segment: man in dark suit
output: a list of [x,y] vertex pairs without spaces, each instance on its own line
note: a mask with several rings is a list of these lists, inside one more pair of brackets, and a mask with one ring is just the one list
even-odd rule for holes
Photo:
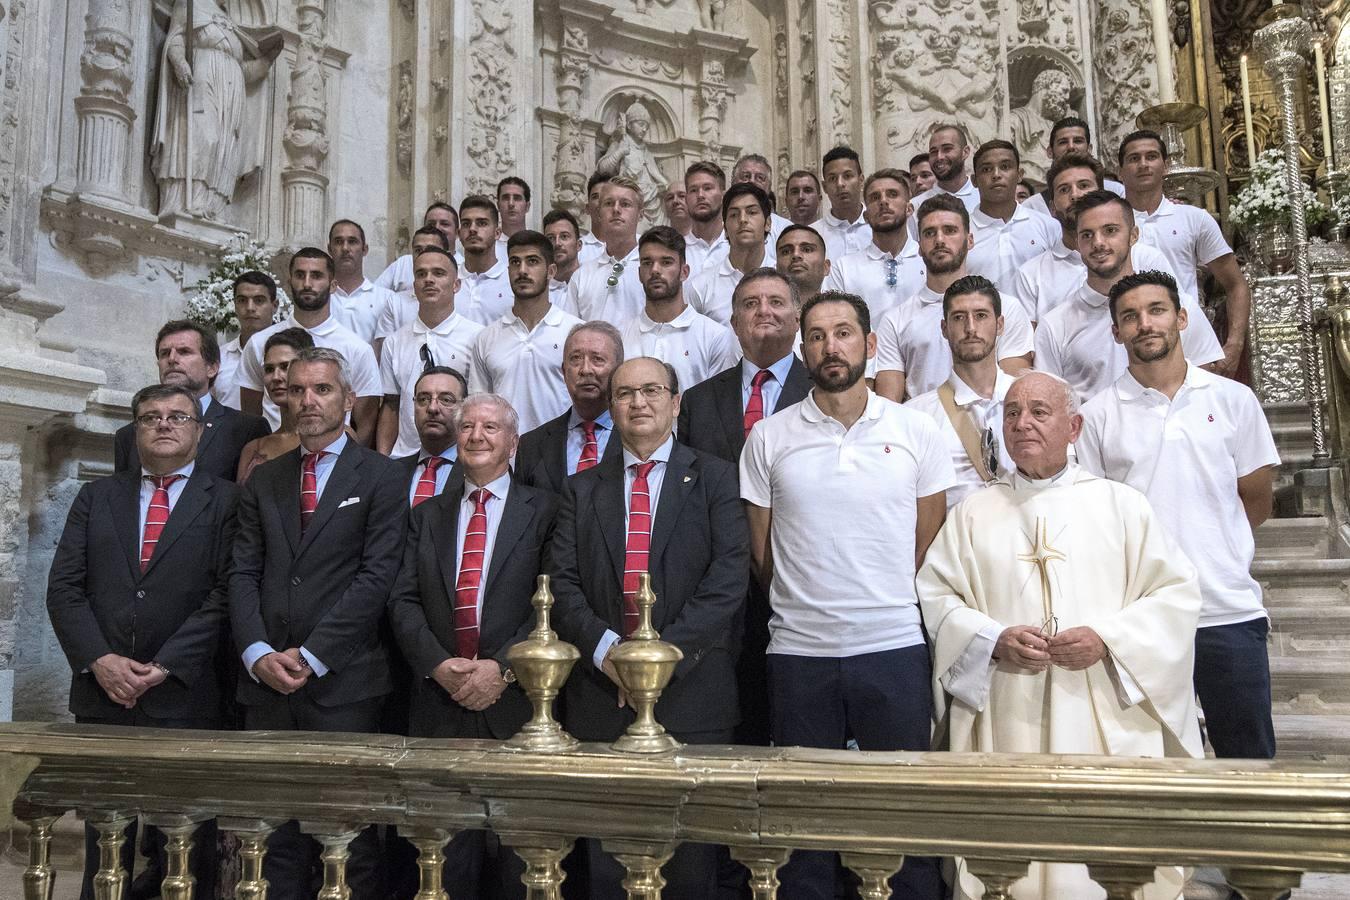
[[[674,371],[659,360],[641,356],[619,365],[611,380],[611,412],[623,453],[565,481],[552,554],[556,603],[553,621],[559,635],[579,648],[583,656],[566,684],[564,722],[570,733],[585,741],[613,741],[635,719],[624,699],[610,653],[637,625],[635,597],[638,573],[649,570],[657,599],[652,618],[663,639],[679,647],[685,654],[655,710],[658,718],[679,741],[696,744],[731,743],[739,717],[735,665],[749,575],[748,533],[734,465],[676,442],[671,433],[681,403]],[[715,893],[716,863],[712,846],[683,843],[663,869],[667,898],[708,898]],[[594,842],[588,842],[592,898],[621,898],[622,868]]]
[[[390,616],[399,647],[413,668],[410,735],[422,737],[504,740],[512,737],[531,716],[532,708],[510,668],[506,651],[529,635],[534,617],[531,599],[553,529],[558,502],[552,493],[512,482],[509,463],[518,443],[516,414],[505,399],[492,393],[469,396],[457,413],[460,465],[440,495],[418,506],[411,517],[411,528],[402,569],[390,605]],[[446,848],[445,885],[455,885],[460,896],[471,897],[495,895],[489,887],[495,882],[502,897],[523,899],[522,862],[490,832],[462,831]]]
[[[737,464],[751,427],[761,419],[803,400],[812,386],[808,372],[793,352],[798,336],[799,295],[793,281],[773,268],[754,269],[740,281],[733,292],[731,322],[744,357],[734,366],[689,389],[681,399],[678,434],[683,443]],[[736,743],[764,746],[769,745],[769,724],[766,653],[769,638],[768,623],[771,613],[767,593],[752,578],[746,607],[745,636],[737,667],[742,717]]]
[[[202,436],[198,444],[196,463],[204,471],[231,482],[235,481],[241,451],[251,440],[270,434],[270,429],[264,419],[241,413],[216,401],[210,394],[211,385],[219,371],[221,359],[219,346],[215,335],[199,324],[184,319],[165,323],[156,337],[156,359],[161,384],[182,386],[196,398],[203,424]],[[116,432],[114,440],[114,468],[116,472],[137,471],[140,467],[135,423],[129,423]]]
[[427,366],[416,382],[413,394],[415,423],[420,443],[419,451],[396,460],[408,488],[408,501],[413,508],[440,494],[447,484],[458,457],[456,414],[467,393],[467,383],[462,373],[450,366]]
[[619,331],[610,323],[598,320],[575,326],[566,340],[562,367],[564,382],[573,404],[568,411],[522,436],[515,464],[515,478],[520,483],[560,494],[565,478],[618,456],[618,441],[611,440],[613,425],[609,409],[609,376],[623,360],[623,343]]
[[[72,668],[69,707],[78,723],[166,728],[220,728],[222,686],[213,662],[226,616],[229,562],[235,528],[236,486],[213,476],[194,462],[203,429],[196,396],[180,385],[156,385],[139,390],[132,402],[140,467],[86,484],[77,495],[55,554],[48,582],[47,604],[52,625]],[[215,895],[215,828],[209,824],[198,831],[193,857],[200,896]],[[87,826],[83,899],[92,898],[92,877],[98,866],[97,833]],[[162,835],[149,835],[151,871],[164,872]],[[122,850],[122,868],[132,874],[136,827],[133,822]],[[159,882],[153,880],[152,892],[138,896],[158,896]]]
[[[381,703],[392,687],[388,651],[380,624],[401,561],[407,518],[406,484],[396,463],[348,438],[343,423],[355,400],[346,359],[336,350],[315,347],[298,353],[288,369],[288,394],[301,444],[298,449],[257,467],[242,491],[230,589],[230,612],[235,640],[243,662],[237,693],[247,729],[373,733],[379,729]],[[319,846],[291,821],[277,830],[270,840],[264,868],[274,898],[311,897],[310,886]],[[367,828],[350,845],[349,879],[355,898],[383,898],[378,875],[378,847],[373,830]]]

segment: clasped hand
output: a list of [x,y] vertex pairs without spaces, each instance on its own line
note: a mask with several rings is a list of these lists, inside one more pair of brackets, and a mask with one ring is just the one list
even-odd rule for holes
[[161,668],[112,653],[108,653],[93,661],[89,667],[100,686],[112,701],[129,710],[135,707],[138,698],[151,688],[163,682],[166,676]]
[[1106,646],[1094,630],[1086,626],[1072,628],[1048,637],[1036,626],[1008,626],[1000,635],[995,648],[994,657],[1030,671],[1040,672],[1053,665],[1072,671],[1085,669],[1108,656]]
[[471,660],[464,658],[452,658],[444,661],[436,667],[431,676],[451,697],[457,703],[472,711],[482,711],[496,702],[507,686],[498,663],[492,659]]
[[263,656],[254,663],[253,672],[263,682],[283,695],[289,695],[303,688],[312,673],[312,669],[300,653],[299,648],[290,648],[281,652],[274,651]]

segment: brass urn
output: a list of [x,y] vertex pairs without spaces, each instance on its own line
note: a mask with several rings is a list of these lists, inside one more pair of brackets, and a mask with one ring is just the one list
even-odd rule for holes
[[532,604],[536,611],[536,625],[529,637],[509,649],[507,657],[519,683],[533,705],[534,715],[508,743],[510,747],[537,752],[563,752],[575,749],[579,742],[563,730],[559,722],[553,717],[552,706],[580,654],[576,647],[559,639],[550,626],[550,610],[554,602],[549,585],[551,576],[539,574]]
[[636,719],[611,747],[617,751],[639,753],[658,753],[677,749],[682,745],[655,720],[654,710],[663,690],[668,684],[683,654],[679,648],[659,639],[659,634],[651,625],[651,614],[656,598],[651,588],[650,574],[645,572],[639,575],[639,586],[635,600],[639,615],[639,626],[630,636],[613,649],[610,656],[625,692],[636,713]]

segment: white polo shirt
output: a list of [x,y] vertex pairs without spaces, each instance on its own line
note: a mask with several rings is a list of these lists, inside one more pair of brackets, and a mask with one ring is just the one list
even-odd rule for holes
[[[730,325],[734,290],[745,274],[735,267],[727,255],[716,266],[708,268],[685,281],[683,288],[686,302],[698,312],[724,325]],[[776,256],[767,244],[765,256],[758,267],[776,268]]]
[[[1034,212],[1038,212],[1053,218],[1053,214],[1046,202],[1042,192],[1037,192],[1021,204]],[[1125,187],[1120,182],[1109,179],[1104,179],[1104,189],[1111,191],[1119,196],[1125,197]]]
[[562,414],[572,405],[562,377],[563,346],[567,335],[581,320],[550,303],[548,312],[532,331],[511,311],[481,331],[474,340],[470,357],[469,393],[492,392],[505,396],[519,416],[519,433],[524,433]]
[[420,445],[414,417],[414,387],[426,364],[422,357],[422,347],[428,347],[434,364],[458,370],[466,379],[470,377],[472,344],[484,327],[454,312],[435,327],[428,327],[418,316],[387,339],[383,346],[379,363],[383,394],[399,396],[399,433],[391,456],[402,457],[417,451]]
[[[378,365],[370,345],[337,321],[331,314],[315,328],[305,328],[317,346],[336,350],[344,356],[350,367],[353,390],[357,398],[382,397],[382,392]],[[254,335],[245,346],[239,372],[238,386],[261,392],[263,399],[263,413],[274,432],[280,427],[280,412],[263,387],[263,353],[267,339],[279,331],[294,327],[303,328],[292,315],[282,322],[274,324]]]
[[926,266],[919,254],[917,240],[907,239],[899,254],[893,255],[882,250],[870,240],[864,248],[834,260],[829,273],[822,284],[822,290],[845,291],[862,297],[868,304],[873,330],[877,329],[885,314],[922,289],[926,280]]
[[578,253],[578,264],[584,264],[607,255],[605,243],[597,238],[592,232],[586,231],[581,235]]
[[[579,266],[569,282],[563,309],[584,321],[604,320],[622,330],[646,304],[645,294],[638,277],[639,255],[637,245],[620,261],[608,254]],[[615,269],[620,262],[623,266],[617,274],[617,283],[611,286],[608,281],[616,274]]]
[[[1004,445],[1002,430],[1002,403],[1015,378],[999,369],[997,373],[992,399],[983,398],[973,390],[953,371],[947,381],[954,389],[954,401],[959,410],[970,415],[978,433],[988,429],[997,446],[999,455],[999,470],[991,474],[995,477],[1013,471],[1014,465]],[[935,389],[906,402],[905,406],[929,416],[937,425],[953,464],[956,482],[946,493],[947,507],[951,508],[971,493],[985,486],[968,455]]]
[[[1124,347],[1115,342],[1107,296],[1094,290],[1084,282],[1067,300],[1039,321],[1035,336],[1036,369],[1061,376],[1078,391],[1080,400],[1086,402],[1115,381],[1127,370],[1128,358]],[[1208,319],[1193,295],[1181,294],[1182,307],[1188,312],[1188,326],[1181,334],[1183,351],[1187,360],[1199,366],[1223,359],[1223,352]]]
[[[1067,299],[1086,282],[1088,273],[1079,253],[1065,246],[1061,238],[1052,244],[1050,250],[1022,265],[1018,270],[1014,294],[1021,302],[1026,315],[1034,322],[1038,322],[1052,310]],[[1154,270],[1176,275],[1166,257],[1153,247],[1137,242],[1131,249],[1132,266],[1135,272]]]
[[242,351],[239,338],[237,337],[220,346],[220,367],[216,378],[211,387],[211,395],[222,405],[238,410],[241,406],[238,378],[238,370],[242,360]]
[[1075,446],[1080,466],[1095,474],[1130,485],[1145,494],[1176,545],[1197,568],[1202,596],[1200,627],[1234,624],[1266,616],[1260,585],[1249,574],[1256,544],[1237,490],[1237,480],[1265,466],[1279,465],[1280,460],[1269,426],[1254,392],[1244,385],[1189,365],[1184,383],[1171,400],[1158,391],[1143,387],[1128,371],[1083,407],[1083,432]]
[[456,296],[456,311],[465,317],[484,325],[494,322],[509,312],[514,303],[514,296],[511,290],[507,262],[504,254],[499,252],[498,257],[493,266],[483,273],[473,273],[462,267],[459,271],[461,286]]
[[730,247],[724,227],[712,242],[708,242],[691,232],[686,237],[685,261],[689,268],[690,278],[696,277],[706,270],[715,268],[728,256]]
[[558,306],[565,305],[568,283],[564,281],[559,281],[555,279],[550,279],[549,284],[549,294],[550,302]]
[[865,220],[864,213],[860,212],[857,218],[851,222],[837,217],[831,211],[827,211],[811,225],[825,240],[827,258],[834,262],[851,253],[861,250],[872,243],[872,228]]
[[669,323],[659,323],[652,320],[644,308],[622,331],[624,356],[629,359],[640,356],[653,357],[669,364],[675,369],[682,392],[735,364],[740,356],[739,343],[729,327],[697,312],[687,304],[680,314]]
[[911,238],[917,239],[918,230],[918,214],[924,201],[940,194],[945,194],[960,199],[965,206],[968,212],[973,212],[979,205],[979,192],[968,173],[964,184],[956,191],[948,191],[935,182],[931,188],[911,198],[912,213],[909,217],[907,225]]
[[1062,229],[1057,221],[1049,217],[1029,211],[1023,206],[1016,206],[1011,218],[1006,221],[986,214],[978,207],[970,213],[970,225],[975,244],[967,255],[966,267],[970,273],[981,275],[991,280],[1003,295],[1017,296],[1017,273],[1022,265],[1058,244],[1062,247]]
[[376,325],[375,338],[386,338],[393,334],[413,320],[417,318],[419,310],[419,304],[415,296],[410,292],[406,294],[396,292],[386,301]]
[[[914,398],[935,389],[951,375],[953,363],[949,343],[941,334],[942,295],[925,287],[887,313],[877,327],[876,372],[897,371],[905,374],[907,398]],[[1032,352],[1034,344],[1033,329],[1015,300],[1003,304],[1004,332],[996,342],[996,355],[999,360],[1022,356]]]
[[1203,208],[1175,203],[1164,197],[1158,208],[1151,214],[1135,209],[1135,220],[1140,232],[1140,242],[1155,247],[1167,257],[1177,278],[1180,292],[1198,295],[1197,268],[1233,252],[1224,237],[1217,221]]
[[378,336],[377,324],[386,306],[392,302],[397,302],[397,296],[393,291],[376,285],[364,278],[362,284],[350,294],[335,284],[331,297],[331,314],[350,330],[369,343]]
[[932,419],[868,392],[866,410],[850,429],[824,414],[816,404],[813,390],[806,399],[758,422],[751,431],[740,461],[741,497],[751,504],[772,510],[771,547],[773,566],[769,653],[839,658],[921,645],[924,641],[914,585],[914,542],[918,499],[945,490],[955,482],[950,456]]
[[772,212],[770,216],[770,231],[768,239],[768,244],[770,248],[775,247],[778,238],[785,229],[792,224],[791,220],[776,213]]
[[[411,296],[413,288],[413,258],[411,254],[402,254],[394,262],[390,263],[375,281],[375,285],[397,293]],[[453,254],[459,268],[463,268],[463,254],[461,250],[455,249]]]

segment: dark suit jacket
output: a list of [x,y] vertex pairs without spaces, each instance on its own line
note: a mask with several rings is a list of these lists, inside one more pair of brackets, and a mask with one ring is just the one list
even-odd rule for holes
[[[696,451],[676,442],[665,471],[652,528],[648,566],[657,600],[652,619],[662,639],[679,647],[685,654],[655,711],[662,724],[675,734],[730,729],[739,719],[735,665],[749,574],[748,531],[734,466],[711,455]],[[565,724],[581,740],[606,741],[615,739],[633,719],[630,709],[618,709],[616,688],[592,663],[595,649],[607,629],[622,634],[622,577],[625,559],[626,527],[625,481],[621,454],[566,480],[552,550],[555,629],[562,638],[576,645],[582,654],[565,687]]]
[[[713,454],[732,463],[738,463],[745,441],[741,361],[682,393],[678,432],[680,441],[696,449]],[[784,409],[805,399],[811,387],[810,377],[801,361],[794,356],[786,379],[773,410],[766,411],[766,416]]]
[[[265,419],[241,413],[212,399],[206,410],[196,460],[197,467],[227,481],[235,481],[242,449],[250,440],[270,434],[270,429]],[[114,471],[119,472],[128,471],[139,473],[140,463],[135,437],[135,423],[131,422],[117,430],[114,442]]]
[[[566,444],[569,418],[572,412],[570,408],[560,416],[539,426],[521,437],[515,460],[514,477],[516,482],[560,494],[568,476],[566,468]],[[601,457],[601,463],[621,456],[620,440],[612,432]]]
[[[311,677],[304,689],[318,706],[334,707],[385,695],[392,689],[388,651],[379,626],[402,558],[408,507],[406,483],[396,462],[349,439],[334,465],[308,528],[301,534],[299,504],[301,476],[301,448],[258,466],[242,490],[230,590],[230,615],[238,652],[261,640],[277,651],[303,646],[330,670],[322,677]],[[249,706],[286,700],[239,666],[238,701]]]
[[[416,736],[452,738],[481,736],[474,719],[480,717],[493,737],[504,740],[514,735],[532,714],[531,703],[518,685],[508,686],[494,705],[479,713],[468,710],[456,703],[429,675],[441,662],[463,654],[458,650],[454,622],[455,586],[458,574],[455,563],[460,508],[466,485],[462,473],[453,470],[442,493],[413,510],[403,564],[390,604],[389,613],[398,645],[414,671],[409,733]],[[545,571],[546,555],[557,512],[557,499],[551,493],[514,483],[507,494],[481,594],[479,659],[491,658],[508,668],[507,650],[526,637],[535,624],[531,601],[538,574]]]
[[170,670],[170,677],[141,697],[137,706],[152,718],[214,720],[220,717],[222,687],[214,658],[226,620],[230,557],[235,530],[236,487],[196,467],[176,502],[145,573],[140,571],[139,473],[120,473],[84,485],[74,501],[51,566],[47,594],[48,614],[73,672],[68,708],[79,717],[116,718],[123,709],[108,699],[91,672],[85,671],[93,661],[110,652],[142,662],[157,661]]

